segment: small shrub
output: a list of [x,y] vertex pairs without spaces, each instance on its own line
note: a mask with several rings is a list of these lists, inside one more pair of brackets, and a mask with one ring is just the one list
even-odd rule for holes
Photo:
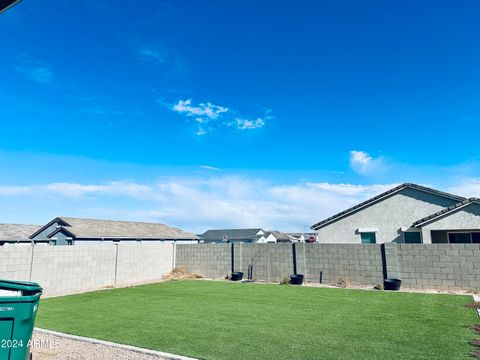
[[384,290],[384,287],[383,283],[378,283],[378,284],[374,286],[374,289],[379,290]]
[[188,272],[186,268],[183,266],[177,266],[169,273],[165,275],[164,275],[163,279],[166,280],[179,280],[194,279],[198,279],[202,278],[202,276],[198,274]]
[[350,282],[348,278],[342,278],[338,281],[337,286],[341,288],[347,288],[351,286]]
[[465,305],[468,308],[480,309],[480,302],[478,301],[473,301]]
[[284,279],[280,281],[279,285],[288,285],[290,282],[290,278],[288,277],[284,277],[286,278],[282,278]]

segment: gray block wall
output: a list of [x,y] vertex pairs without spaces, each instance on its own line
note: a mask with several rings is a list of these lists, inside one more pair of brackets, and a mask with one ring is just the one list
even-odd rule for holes
[[480,244],[403,244],[399,244],[397,253],[398,269],[398,274],[406,286],[414,288],[433,289],[468,290],[471,289],[480,289]]
[[0,279],[34,281],[39,283],[44,289],[44,295],[49,296],[100,289],[107,287],[128,285],[159,280],[165,274],[171,271],[174,261],[173,254],[174,244],[166,244],[146,245],[140,244],[112,245],[56,246],[39,245],[35,246],[13,245],[0,247]]
[[381,249],[381,245],[377,244],[297,244],[297,264],[298,272],[303,273],[308,282],[328,284],[334,284],[343,279],[354,285],[374,285],[383,282],[383,271]]
[[175,262],[176,266],[184,266],[190,272],[197,273],[210,278],[224,278],[226,275],[231,273],[231,244],[216,244],[210,243],[208,244],[180,244],[176,245],[176,253]]
[[[342,278],[353,285],[372,286],[381,283],[385,277],[399,277],[406,287],[413,288],[456,290],[480,289],[480,244],[373,244],[309,244],[297,243],[295,247],[297,273],[304,274],[307,282],[329,284],[337,284]],[[243,272],[247,279],[249,266],[253,266],[252,277],[256,281],[278,282],[293,273],[294,260],[292,244],[234,244],[233,250],[234,258],[234,270]],[[232,244],[193,244],[191,245],[177,245],[177,264],[186,266],[190,270],[211,278],[222,278],[231,271]]]
[[14,245],[16,246],[9,245],[9,246],[0,246],[0,279],[19,280],[27,280],[30,278],[32,257],[32,252],[33,250],[32,246],[24,246]]
[[[294,272],[293,248],[291,244],[162,244],[122,244],[118,245],[92,245],[60,247],[40,245],[34,246],[13,245],[0,247],[0,279],[37,281],[45,288],[45,295],[55,295],[99,289],[107,287],[127,285],[158,280],[175,265],[183,265],[190,271],[212,278],[223,278],[232,271],[232,248],[234,257],[234,270],[244,272],[246,279],[250,266],[253,280],[277,283]],[[354,285],[374,285],[382,281],[384,275],[401,278],[405,287],[414,288],[452,290],[463,290],[480,289],[480,244],[295,244],[297,273],[305,274],[307,282],[333,284],[344,278]]]
[[164,275],[172,270],[174,263],[173,258],[175,245],[171,244],[143,244],[139,245],[126,243],[118,246],[116,284],[124,284],[148,282],[159,279]]
[[234,265],[235,271],[240,271],[244,273],[244,277],[248,279],[249,269],[251,270],[251,278],[256,281],[279,282],[293,273],[292,244],[245,244],[239,243],[234,245]]

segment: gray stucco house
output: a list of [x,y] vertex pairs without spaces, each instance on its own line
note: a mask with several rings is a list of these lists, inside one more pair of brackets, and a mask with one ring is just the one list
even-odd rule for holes
[[476,198],[467,199],[463,197],[410,183],[405,183],[387,191],[375,197],[317,223],[311,227],[317,234],[317,241],[321,243],[383,243],[387,242],[412,243],[480,243],[480,200]]
[[188,243],[198,243],[198,237],[192,233],[186,232],[178,228],[172,227],[159,223],[134,222],[75,218],[69,217],[57,217],[30,235],[30,239],[37,241],[48,241],[50,245],[77,245],[98,243],[107,244],[122,242],[165,242]]

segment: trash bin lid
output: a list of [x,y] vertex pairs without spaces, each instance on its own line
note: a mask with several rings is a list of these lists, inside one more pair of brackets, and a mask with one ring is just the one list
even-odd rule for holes
[[12,290],[19,291],[35,291],[39,292],[44,290],[43,289],[39,284],[34,282],[18,281],[4,280],[0,279],[0,289]]

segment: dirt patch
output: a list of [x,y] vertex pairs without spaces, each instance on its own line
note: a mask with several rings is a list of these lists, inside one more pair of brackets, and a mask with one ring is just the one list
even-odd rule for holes
[[473,301],[465,305],[468,308],[480,309],[480,302],[478,301]]

